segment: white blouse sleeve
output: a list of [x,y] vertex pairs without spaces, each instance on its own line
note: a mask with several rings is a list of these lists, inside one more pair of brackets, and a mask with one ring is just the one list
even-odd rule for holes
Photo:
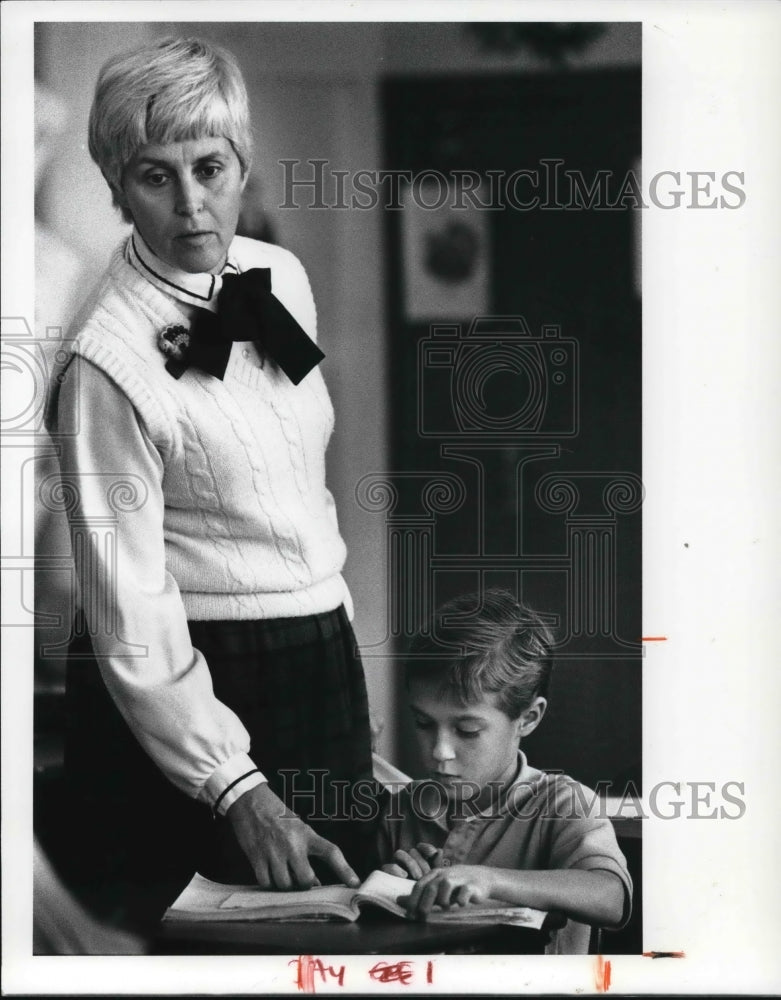
[[163,524],[163,461],[128,399],[101,370],[80,358],[79,379],[65,379],[59,398],[60,425],[79,426],[76,434],[61,437],[61,472],[65,494],[72,498],[69,516],[84,611],[101,673],[112,698],[143,748],[177,787],[223,812],[241,795],[264,779],[249,756],[249,735],[236,714],[214,696],[210,671],[200,651],[193,649],[178,586],[166,567]]

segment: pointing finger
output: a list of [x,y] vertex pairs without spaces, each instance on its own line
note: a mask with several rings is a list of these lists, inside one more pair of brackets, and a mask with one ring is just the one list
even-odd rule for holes
[[333,843],[318,835],[313,833],[308,848],[308,853],[321,858],[325,861],[345,884],[356,888],[360,883],[360,879],[348,863],[340,849]]

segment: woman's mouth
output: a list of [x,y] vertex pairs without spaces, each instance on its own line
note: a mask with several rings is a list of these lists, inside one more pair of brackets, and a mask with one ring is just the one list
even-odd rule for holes
[[203,231],[201,232],[185,233],[177,236],[177,240],[181,241],[187,245],[192,246],[200,246],[205,244],[214,235],[209,231]]

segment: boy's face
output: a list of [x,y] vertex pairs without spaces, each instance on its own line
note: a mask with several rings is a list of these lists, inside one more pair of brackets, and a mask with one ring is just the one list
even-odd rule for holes
[[491,782],[506,783],[514,777],[517,764],[517,753],[521,736],[530,730],[525,715],[513,721],[496,706],[496,695],[487,695],[479,702],[465,706],[451,695],[443,694],[440,683],[416,678],[409,681],[409,702],[414,721],[418,746],[427,777],[441,784],[449,799],[473,796],[472,785],[485,789]]

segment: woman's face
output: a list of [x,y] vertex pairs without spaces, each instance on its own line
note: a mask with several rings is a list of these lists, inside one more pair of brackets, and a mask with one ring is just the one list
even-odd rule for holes
[[132,216],[136,227],[151,250],[167,264],[189,273],[219,273],[225,264],[228,248],[235,234],[242,192],[246,181],[240,162],[230,142],[224,137],[208,137],[164,144],[147,144],[141,147],[125,169],[119,198]]

